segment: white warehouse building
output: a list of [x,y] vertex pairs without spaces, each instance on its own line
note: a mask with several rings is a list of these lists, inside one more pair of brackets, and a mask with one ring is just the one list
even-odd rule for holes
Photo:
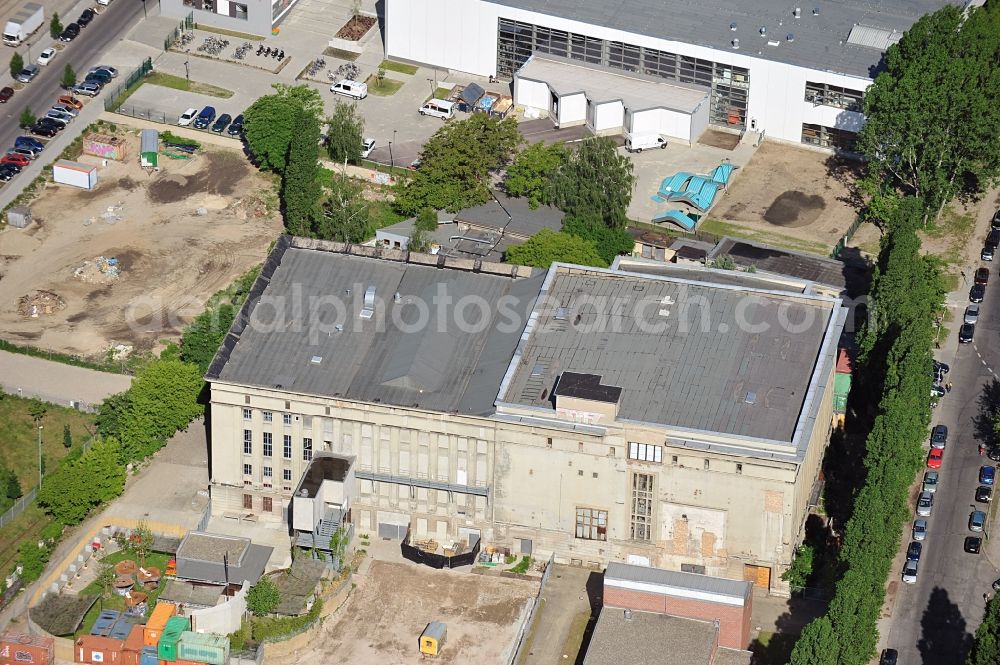
[[862,99],[879,68],[885,51],[922,15],[946,4],[941,0],[816,0],[806,5],[773,0],[686,2],[669,0],[385,0],[386,51],[390,58],[514,82],[515,102],[522,107],[546,112],[556,125],[584,124],[597,133],[658,131],[672,137],[694,142],[706,125],[766,133],[766,137],[830,148],[850,149],[863,122]]

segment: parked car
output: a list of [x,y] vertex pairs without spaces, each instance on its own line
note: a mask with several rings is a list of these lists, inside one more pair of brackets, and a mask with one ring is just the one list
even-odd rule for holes
[[918,569],[918,565],[916,561],[905,561],[902,574],[902,582],[909,584],[915,584],[917,580]]
[[25,83],[29,83],[37,76],[40,71],[39,66],[32,64],[30,64],[25,66],[16,78],[18,82]]
[[10,150],[9,150],[7,154],[16,155],[20,155],[26,157],[29,161],[35,159],[41,151],[33,148],[25,147],[16,147],[16,146]]
[[336,94],[347,96],[357,100],[365,99],[368,94],[368,87],[366,83],[346,79],[332,85],[330,91]]
[[47,65],[58,53],[56,49],[50,47],[43,50],[36,61],[37,64],[43,66]]
[[[0,182],[8,182],[20,172],[20,168],[10,164],[0,165]],[[12,167],[14,168],[7,168]]]
[[987,285],[989,277],[989,269],[984,267],[977,269],[975,273],[974,279],[974,283],[977,284]]
[[119,72],[116,68],[109,65],[105,65],[101,64],[103,65],[98,65],[88,70],[88,75],[100,71],[104,71],[108,73],[112,78],[117,78]]
[[914,541],[909,544],[906,554],[906,559],[912,561],[919,561],[922,551],[922,543],[920,542]]
[[989,465],[985,465],[980,468],[979,475],[979,484],[993,486],[994,484],[996,468]]
[[102,86],[107,84],[112,80],[113,76],[107,71],[102,69],[98,69],[87,74],[84,81],[98,81]]
[[231,114],[221,114],[211,126],[211,131],[220,134],[228,127],[232,120]]
[[27,136],[18,136],[15,140],[15,147],[29,147],[34,148],[39,151],[43,150],[46,144],[33,137]]
[[100,93],[103,86],[98,83],[91,81],[86,81],[73,87],[72,90],[74,93],[91,97],[94,97]]
[[13,97],[14,93],[14,89],[8,86],[0,89],[0,103],[6,103]]
[[368,158],[374,149],[376,144],[375,139],[370,137],[366,137],[363,141],[361,153],[361,158],[366,159]]
[[946,389],[938,383],[932,385],[931,392],[931,398],[934,399],[943,397],[946,393]]
[[243,114],[236,116],[230,125],[226,133],[231,136],[238,136],[242,134],[244,123],[244,118]]
[[928,456],[927,463],[927,467],[931,469],[940,469],[943,459],[943,449],[932,449]]
[[975,509],[970,515],[968,523],[969,530],[976,532],[981,532],[984,528],[986,520],[986,513]]
[[963,322],[967,324],[975,324],[978,322],[978,318],[980,311],[980,304],[971,304],[966,307]]
[[975,303],[982,303],[984,298],[985,292],[985,285],[981,284],[974,284],[970,291],[969,298],[970,302]]
[[30,128],[30,132],[33,134],[50,138],[55,136],[58,133],[59,129],[47,124],[37,123]]
[[991,223],[991,229],[996,230],[1000,230],[1000,210],[997,210],[992,218]]
[[196,117],[198,113],[198,109],[194,108],[189,108],[183,113],[182,113],[178,120],[178,126],[187,126],[191,124]]
[[66,26],[58,39],[63,42],[72,42],[75,38],[79,36],[81,29],[77,23],[71,23]]
[[79,111],[72,107],[60,104],[54,104],[50,110],[57,111],[68,115],[74,118],[79,115]]
[[959,343],[964,344],[971,343],[973,340],[975,332],[975,325],[967,323],[961,326],[959,332]]
[[897,665],[898,659],[898,654],[897,650],[888,648],[883,650],[879,661],[879,665]]
[[206,129],[214,121],[216,114],[214,107],[206,106],[201,111],[194,121],[193,126],[198,129]]
[[76,110],[82,109],[83,105],[82,101],[77,98],[70,95],[62,95],[57,98],[57,103],[73,108],[78,109]]
[[981,260],[986,261],[993,261],[994,257],[995,248],[989,246],[985,246],[981,251]]
[[948,430],[947,426],[938,424],[932,429],[930,441],[932,448],[938,448],[942,449],[946,447],[948,435]]
[[0,164],[11,163],[25,168],[30,162],[29,158],[23,155],[22,155],[9,152],[0,159]]
[[931,515],[933,506],[933,494],[929,492],[922,492],[918,495],[916,514],[922,517],[927,517]]
[[946,363],[941,362],[937,360],[933,360],[933,366],[935,373],[946,374],[950,372],[950,366]]
[[924,519],[916,519],[913,524],[912,529],[912,538],[916,541],[921,541],[925,540],[927,533],[927,521]]
[[64,125],[68,125],[72,121],[73,117],[68,114],[53,110],[49,110],[46,114],[45,117],[64,124]]
[[1000,591],[1000,579],[998,579],[993,582],[991,586],[994,591]]
[[96,13],[92,9],[88,8],[81,13],[80,17],[76,20],[76,24],[81,27],[85,27],[96,17]]
[[966,536],[964,543],[964,550],[966,553],[979,554],[981,549],[982,542],[982,538],[975,536]]
[[975,496],[975,501],[981,503],[990,503],[992,496],[992,487],[988,486],[979,486],[976,491]]
[[925,471],[921,490],[926,492],[935,493],[937,489],[939,481],[939,471]]

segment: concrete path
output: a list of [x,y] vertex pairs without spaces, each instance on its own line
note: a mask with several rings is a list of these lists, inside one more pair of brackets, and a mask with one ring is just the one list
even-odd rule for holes
[[111,395],[127,390],[131,386],[132,376],[104,372],[73,366],[36,357],[0,351],[0,385],[7,393],[28,397],[35,397],[54,404],[69,406],[71,402],[78,402],[81,409],[89,410]]
[[[584,614],[590,614],[600,601],[602,584],[590,581],[603,579],[600,572],[580,567],[553,564],[553,569],[543,592],[543,601],[533,625],[529,629],[533,638],[521,661],[521,665],[546,665],[569,662],[569,658],[576,659],[576,653],[564,654],[564,647],[577,617]],[[588,591],[596,594],[592,599]]]

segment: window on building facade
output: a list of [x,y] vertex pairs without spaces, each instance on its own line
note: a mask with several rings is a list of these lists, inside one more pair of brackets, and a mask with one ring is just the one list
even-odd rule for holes
[[704,459],[703,466],[704,470],[709,470],[710,468],[710,460],[708,459]]
[[253,475],[252,474],[252,465],[250,464],[244,464],[243,467],[243,474],[247,476]]
[[746,126],[749,77],[749,69],[621,42],[609,41],[501,18],[498,23],[497,76],[511,80],[514,74],[534,52],[545,53],[593,64],[703,86],[711,90],[710,101],[710,121],[714,124],[742,130]]
[[273,471],[272,467],[268,466],[264,466],[263,469],[263,477],[266,478],[271,478],[273,475]]
[[652,537],[653,491],[653,485],[654,479],[653,475],[636,473],[632,478],[631,530],[631,536],[632,540],[650,541]]
[[250,421],[252,418],[252,409],[247,408],[243,408],[243,419],[246,421]]
[[856,151],[857,134],[850,131],[813,124],[803,123],[802,128],[802,143],[852,152]]
[[252,430],[244,430],[243,447],[245,455],[252,455]]
[[657,445],[629,442],[629,459],[650,462],[654,462],[658,463],[662,462],[662,446]]
[[263,422],[266,423],[272,423],[273,419],[273,413],[269,411],[264,411],[262,412],[263,416]]
[[243,494],[242,501],[243,508],[248,510],[252,510],[253,506],[253,499],[252,495],[248,494]]
[[262,497],[262,512],[272,512],[273,506],[273,501],[271,497]]
[[806,82],[805,87],[805,101],[818,105],[830,106],[856,112],[861,112],[863,108],[863,100],[864,92],[824,83]]
[[266,457],[272,457],[273,453],[273,435],[269,432],[263,432],[263,455]]
[[607,540],[607,511],[599,510],[588,508],[576,508],[576,538],[592,540],[599,540],[603,541]]
[[291,435],[283,435],[283,459],[292,459],[292,439]]
[[292,480],[292,471],[289,469],[283,469],[283,481],[288,482]]
[[312,445],[312,438],[303,438],[303,461],[311,461],[313,452]]
[[287,413],[286,413],[282,415],[283,423],[284,426],[291,426],[292,422],[292,415]]

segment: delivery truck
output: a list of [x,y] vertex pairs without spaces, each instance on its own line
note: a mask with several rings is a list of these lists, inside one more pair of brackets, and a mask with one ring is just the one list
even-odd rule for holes
[[44,6],[33,2],[24,5],[12,18],[7,21],[2,37],[3,43],[9,46],[17,47],[42,26],[45,20]]

